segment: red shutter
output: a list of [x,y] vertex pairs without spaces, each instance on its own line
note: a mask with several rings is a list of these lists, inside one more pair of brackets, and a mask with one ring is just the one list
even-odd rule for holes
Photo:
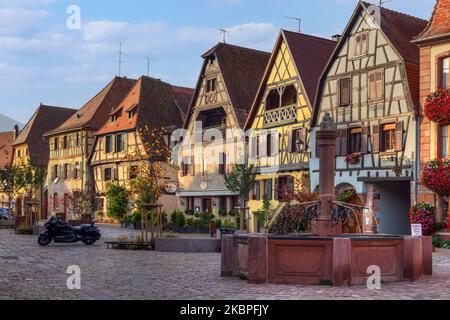
[[379,153],[380,151],[380,126],[378,125],[374,125],[372,128],[372,153]]
[[362,126],[361,143],[361,153],[363,154],[367,154],[368,152],[368,143],[369,127],[367,126],[363,127]]
[[400,121],[396,123],[395,138],[395,151],[402,151],[403,149],[403,136],[404,122],[402,121]]

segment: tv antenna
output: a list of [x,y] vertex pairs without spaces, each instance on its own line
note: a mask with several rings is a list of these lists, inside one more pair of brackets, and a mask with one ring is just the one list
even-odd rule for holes
[[123,56],[127,56],[128,58],[128,55],[123,52],[123,42],[119,42],[119,48],[118,55],[119,57],[118,62],[118,67],[119,71],[118,76],[121,77],[122,73],[122,64],[124,63],[123,58]]
[[146,56],[147,64],[147,76],[150,77],[150,66],[151,62],[157,62],[159,61],[150,57]]
[[380,8],[383,7],[384,4],[390,2],[394,1],[392,0],[379,0],[379,6]]
[[219,30],[223,37],[223,43],[226,43],[226,36],[230,34],[230,30],[223,28],[214,28],[218,30]]
[[285,17],[285,18],[297,21],[298,23],[298,31],[300,34],[301,30],[301,25],[302,19],[298,17],[286,16]]

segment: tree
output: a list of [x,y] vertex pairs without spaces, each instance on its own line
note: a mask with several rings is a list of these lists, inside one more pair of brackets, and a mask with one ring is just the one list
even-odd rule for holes
[[75,191],[70,194],[68,198],[69,206],[69,213],[74,216],[81,217],[89,215],[92,215],[93,209],[93,196],[91,192],[81,191]]
[[107,197],[108,201],[107,210],[107,215],[112,218],[122,220],[127,213],[128,211],[128,196],[125,188],[114,184],[109,184],[107,190]]
[[8,195],[8,212],[11,213],[11,201],[14,195],[17,178],[19,175],[19,169],[15,166],[11,165],[13,166],[8,166],[3,169],[0,169],[0,192],[4,193]]
[[248,199],[249,194],[255,184],[255,180],[256,176],[254,173],[254,166],[252,165],[248,167],[243,164],[235,164],[229,174],[225,175],[225,182],[226,186],[230,191],[239,195],[240,203],[240,230],[245,230],[245,224],[244,220],[245,214],[245,204]]

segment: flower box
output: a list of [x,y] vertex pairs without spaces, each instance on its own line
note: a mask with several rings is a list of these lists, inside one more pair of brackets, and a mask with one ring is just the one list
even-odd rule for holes
[[429,189],[438,194],[446,197],[450,196],[450,160],[438,159],[431,161],[427,163],[423,172],[422,177],[423,184]]
[[347,164],[352,164],[354,165],[360,163],[362,154],[357,153],[359,154],[354,154],[348,155],[346,156],[345,161]]

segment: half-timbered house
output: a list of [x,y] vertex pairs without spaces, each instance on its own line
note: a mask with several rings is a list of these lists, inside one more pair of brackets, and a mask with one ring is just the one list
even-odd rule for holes
[[[55,129],[45,133],[45,137],[49,143],[50,149],[48,167],[48,176],[47,181],[48,191],[49,211],[53,213],[57,213],[66,215],[70,214],[68,199],[72,195],[77,192],[86,192],[91,193],[93,190],[93,182],[92,173],[89,166],[88,158],[93,149],[95,134],[108,119],[109,112],[119,103],[123,100],[137,80],[135,80],[119,77],[115,77],[112,81],[90,100],[85,105],[66,121]],[[68,217],[74,220],[75,217]]]
[[[177,193],[180,209],[184,212],[196,213],[204,212],[225,215],[234,210],[236,206],[237,195],[226,188],[224,176],[239,160],[237,155],[239,146],[242,152],[244,147],[242,135],[236,134],[237,138],[227,137],[227,133],[239,131],[243,129],[259,84],[270,56],[269,53],[222,43],[220,43],[201,56],[204,60],[194,96],[184,128],[187,132],[183,141],[179,146],[178,161],[181,165],[180,176],[180,187]],[[211,144],[217,144],[218,148],[211,148]]]
[[[336,146],[336,192],[340,194],[347,192],[357,193],[354,203],[367,207],[357,219],[365,232],[373,232],[410,234],[408,215],[410,204],[410,196],[417,177],[415,154],[417,137],[416,120],[419,98],[419,49],[410,42],[428,23],[418,18],[364,2],[359,2],[319,83],[317,99],[312,123],[315,131],[326,113],[331,113],[340,131]],[[313,156],[310,167],[313,189],[319,185],[319,166],[314,133],[313,135]]]
[[140,170],[145,170],[145,166],[148,161],[158,161],[163,166],[166,176],[165,181],[168,186],[166,192],[159,200],[166,212],[170,213],[177,208],[177,203],[175,193],[178,183],[178,167],[170,163],[170,159],[156,159],[151,153],[149,140],[152,133],[157,134],[167,131],[167,138],[165,142],[169,143],[169,136],[172,130],[182,127],[185,115],[193,94],[193,89],[173,86],[160,80],[142,76],[135,84],[126,97],[109,111],[109,117],[105,124],[97,131],[93,151],[90,157],[90,164],[92,168],[95,186],[96,200],[98,204],[97,212],[106,213],[107,203],[106,195],[109,184],[116,184],[125,188],[130,194],[130,211],[134,209],[134,200],[136,195],[132,193],[130,182],[138,177]]
[[[15,140],[13,144],[13,164],[16,166],[34,166],[47,168],[49,160],[50,148],[49,143],[43,137],[44,133],[54,129],[71,117],[77,110],[58,107],[43,105],[41,104]],[[42,187],[35,191],[35,195],[28,195],[25,190],[17,190],[15,193],[15,213],[19,216],[25,215],[26,201],[31,199],[40,201],[40,207],[36,217],[42,219],[46,219],[49,213],[48,198],[48,189],[45,182]]]
[[264,199],[269,200],[273,208],[280,208],[282,204],[291,199],[295,188],[310,187],[300,185],[308,180],[310,151],[309,147],[310,135],[310,121],[315,100],[317,84],[324,69],[337,43],[335,40],[327,39],[290,31],[282,30],[278,38],[245,127],[246,130],[252,130],[249,134],[249,163],[253,165],[257,175],[255,185],[249,203],[250,213],[250,231],[259,231],[261,224],[261,219],[257,219],[255,214],[262,208]]
[[[440,88],[450,89],[450,0],[437,0],[431,20],[424,31],[414,39],[413,43],[419,46],[420,50],[420,101],[424,107],[426,98]],[[420,109],[421,113],[419,128],[420,136],[420,147],[417,156],[420,160],[420,168],[423,169],[430,160],[441,158],[444,159],[450,157],[450,123],[439,123],[432,121],[424,115],[423,109]],[[437,209],[436,222],[443,222],[447,219],[450,212],[449,199],[441,195],[436,194],[419,183],[416,200],[419,202],[426,202],[435,205]],[[422,174],[418,174],[419,180]]]

